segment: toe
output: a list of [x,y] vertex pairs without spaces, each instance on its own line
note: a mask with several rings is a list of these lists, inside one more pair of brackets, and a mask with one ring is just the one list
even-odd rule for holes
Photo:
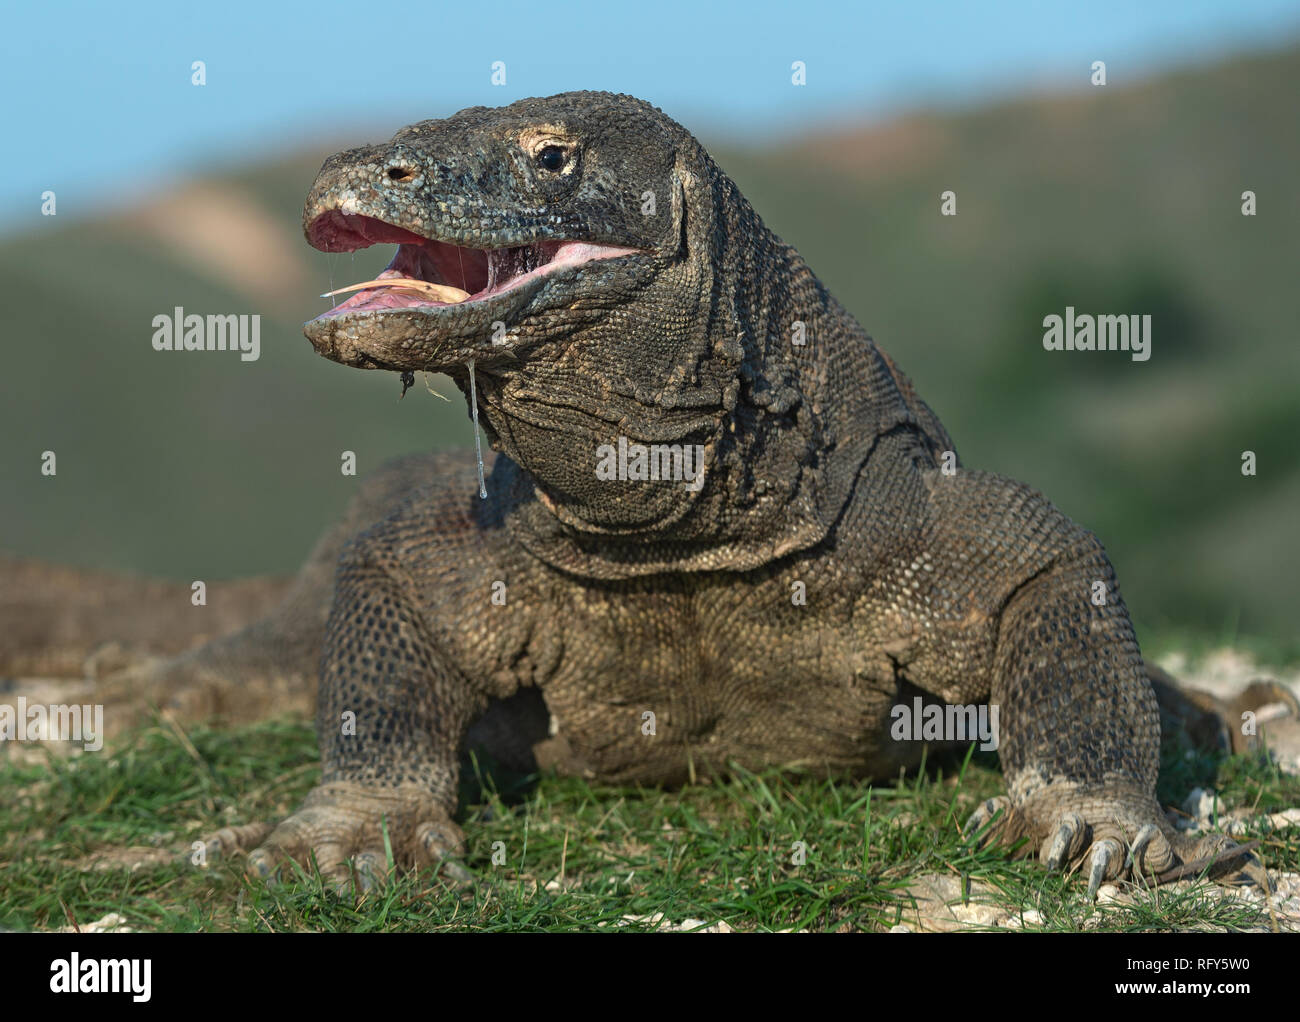
[[1087,871],[1089,875],[1088,897],[1090,901],[1095,900],[1097,892],[1103,882],[1116,878],[1123,868],[1123,847],[1117,839],[1109,837],[1095,842],[1089,850],[1087,862]]
[[1161,883],[1198,876],[1203,873],[1211,878],[1218,879],[1235,872],[1244,872],[1265,890],[1271,890],[1271,880],[1252,853],[1259,843],[1258,839],[1241,845],[1223,834],[1212,834],[1197,840],[1185,840],[1179,844],[1178,855],[1174,856],[1170,868],[1160,873],[1157,880]]
[[1004,823],[1010,808],[1010,800],[1005,795],[984,800],[968,818],[963,828],[963,834],[976,841],[976,847],[981,847],[991,839],[993,829],[988,826],[996,820],[995,827]]
[[305,809],[288,817],[271,831],[263,843],[249,855],[249,866],[254,874],[266,878],[279,876],[290,862],[307,865],[314,860],[317,870],[324,876],[346,875],[345,863],[350,850],[344,835],[337,834],[324,813],[318,810]]
[[[202,838],[204,856],[207,862],[214,862],[233,855],[238,852],[255,848],[265,840],[272,830],[272,825],[261,822],[250,824],[223,828]],[[186,856],[192,858],[192,852],[186,851]]]
[[259,847],[249,854],[248,861],[248,871],[254,876],[271,881],[277,877],[282,855],[278,849],[265,845]]
[[1149,822],[1141,826],[1135,834],[1125,862],[1126,868],[1132,870],[1135,875],[1159,873],[1169,868],[1176,859],[1174,851],[1167,838],[1156,824]]
[[1049,833],[1040,850],[1040,860],[1051,870],[1056,871],[1062,869],[1076,858],[1084,846],[1088,832],[1087,824],[1079,814],[1071,812],[1066,814],[1059,819],[1054,830]]
[[417,827],[414,842],[417,858],[417,866],[440,865],[442,873],[457,883],[466,884],[472,880],[472,875],[456,860],[464,853],[464,834],[453,822],[442,820],[424,822]]
[[383,849],[371,848],[359,852],[352,861],[358,889],[362,893],[380,889],[387,883],[390,873],[388,856]]

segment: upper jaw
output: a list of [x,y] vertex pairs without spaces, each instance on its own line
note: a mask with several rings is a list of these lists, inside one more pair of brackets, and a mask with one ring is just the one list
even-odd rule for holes
[[305,231],[309,243],[324,252],[353,251],[376,244],[393,243],[399,245],[393,260],[377,279],[412,279],[450,286],[469,297],[446,301],[412,290],[380,286],[361,290],[304,325],[304,332],[319,354],[353,367],[407,370],[432,369],[512,355],[510,329],[535,304],[546,307],[545,296],[561,280],[572,277],[577,267],[600,261],[648,255],[645,249],[544,236],[525,241],[512,237],[495,247],[456,244],[457,230],[433,231],[422,221],[418,233],[367,210],[351,195],[306,218]]

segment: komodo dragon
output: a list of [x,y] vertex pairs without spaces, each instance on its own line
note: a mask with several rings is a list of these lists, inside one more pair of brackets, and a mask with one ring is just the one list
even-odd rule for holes
[[[464,836],[454,821],[460,753],[469,739],[496,753],[615,783],[673,784],[728,768],[790,765],[865,778],[891,778],[919,761],[922,743],[891,738],[892,708],[913,702],[997,705],[1007,796],[982,804],[967,826],[1035,853],[1051,869],[1083,868],[1090,886],[1135,873],[1158,875],[1211,855],[1241,856],[1226,838],[1191,839],[1176,832],[1155,800],[1160,726],[1157,704],[1112,567],[1099,541],[1027,485],[958,464],[950,436],[901,371],[826,290],[795,250],[773,235],[695,139],[653,106],[628,96],[581,91],[423,122],[326,160],[304,206],[306,240],[326,253],[397,244],[385,276],[305,326],[318,353],[353,368],[445,372],[472,403],[491,446],[483,500],[474,454],[409,458],[385,470],[321,544],[283,612],[247,632],[177,660],[156,677],[232,708],[252,675],[308,675],[321,647],[318,717],[324,776],[299,810],[278,825],[225,829],[211,840],[214,851],[253,847],[249,862],[264,875],[313,853],[326,876],[380,879],[386,860],[381,820],[399,866],[453,862]],[[331,606],[323,595],[339,549]]]

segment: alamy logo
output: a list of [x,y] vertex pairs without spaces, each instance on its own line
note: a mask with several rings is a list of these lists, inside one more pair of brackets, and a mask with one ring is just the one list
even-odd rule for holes
[[889,732],[895,741],[924,741],[939,742],[979,740],[981,751],[992,751],[998,748],[999,707],[995,704],[983,705],[949,705],[933,703],[926,705],[921,697],[915,697],[910,705],[897,703],[890,712],[894,721]]
[[0,703],[0,741],[55,741],[82,742],[84,751],[95,752],[103,747],[103,705],[54,704],[48,705],[34,704],[29,706],[25,697],[19,696],[16,706]]
[[597,447],[596,477],[603,481],[649,481],[670,480],[684,483],[687,490],[695,492],[702,487],[704,479],[704,449],[702,445],[673,445],[629,443],[626,437],[620,436],[617,445],[603,444]]
[[1132,361],[1147,361],[1151,354],[1151,315],[1076,315],[1073,306],[1067,306],[1064,318],[1051,313],[1042,320],[1044,325],[1043,348],[1050,351],[1131,351]]
[[260,355],[260,315],[235,314],[213,315],[185,314],[182,307],[175,307],[173,314],[158,314],[152,319],[153,332],[152,347],[158,351],[239,351],[241,361],[256,361]]
[[55,993],[130,993],[134,1002],[148,1002],[151,997],[151,959],[83,959],[75,951],[68,959],[56,959],[51,962],[50,990]]

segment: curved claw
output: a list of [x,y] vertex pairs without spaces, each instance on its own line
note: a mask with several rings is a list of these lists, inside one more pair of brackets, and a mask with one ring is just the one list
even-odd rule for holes
[[1131,869],[1137,862],[1140,870],[1142,856],[1153,839],[1159,832],[1155,824],[1147,823],[1140,828],[1135,836],[1125,860],[1125,869]]
[[1071,857],[1071,853],[1081,841],[1087,825],[1077,813],[1071,813],[1059,821],[1058,827],[1046,852],[1042,857],[1045,864],[1049,870],[1054,871],[1062,869]]
[[383,887],[388,879],[388,865],[384,852],[371,850],[359,853],[353,859],[353,866],[358,890],[362,893],[368,893]]
[[[1004,817],[1010,804],[1009,800],[1005,795],[987,799],[971,813],[962,829],[967,839],[973,838],[1001,812]],[[988,837],[987,833],[977,846],[981,846]]]
[[250,872],[258,878],[274,883],[278,878],[278,864],[273,856],[262,848],[258,848],[248,855],[247,865]]
[[1113,866],[1117,867],[1123,852],[1122,846],[1113,838],[1106,838],[1094,844],[1091,853],[1091,864],[1087,896],[1089,901],[1095,900],[1099,888],[1104,881],[1110,878]]
[[419,826],[415,839],[424,852],[424,861],[440,864],[441,873],[457,884],[466,885],[472,883],[473,875],[457,860],[464,846],[464,837],[444,824],[429,822]]
[[1062,822],[1059,827],[1049,851],[1046,863],[1050,871],[1058,870],[1063,866],[1073,834],[1070,823]]

